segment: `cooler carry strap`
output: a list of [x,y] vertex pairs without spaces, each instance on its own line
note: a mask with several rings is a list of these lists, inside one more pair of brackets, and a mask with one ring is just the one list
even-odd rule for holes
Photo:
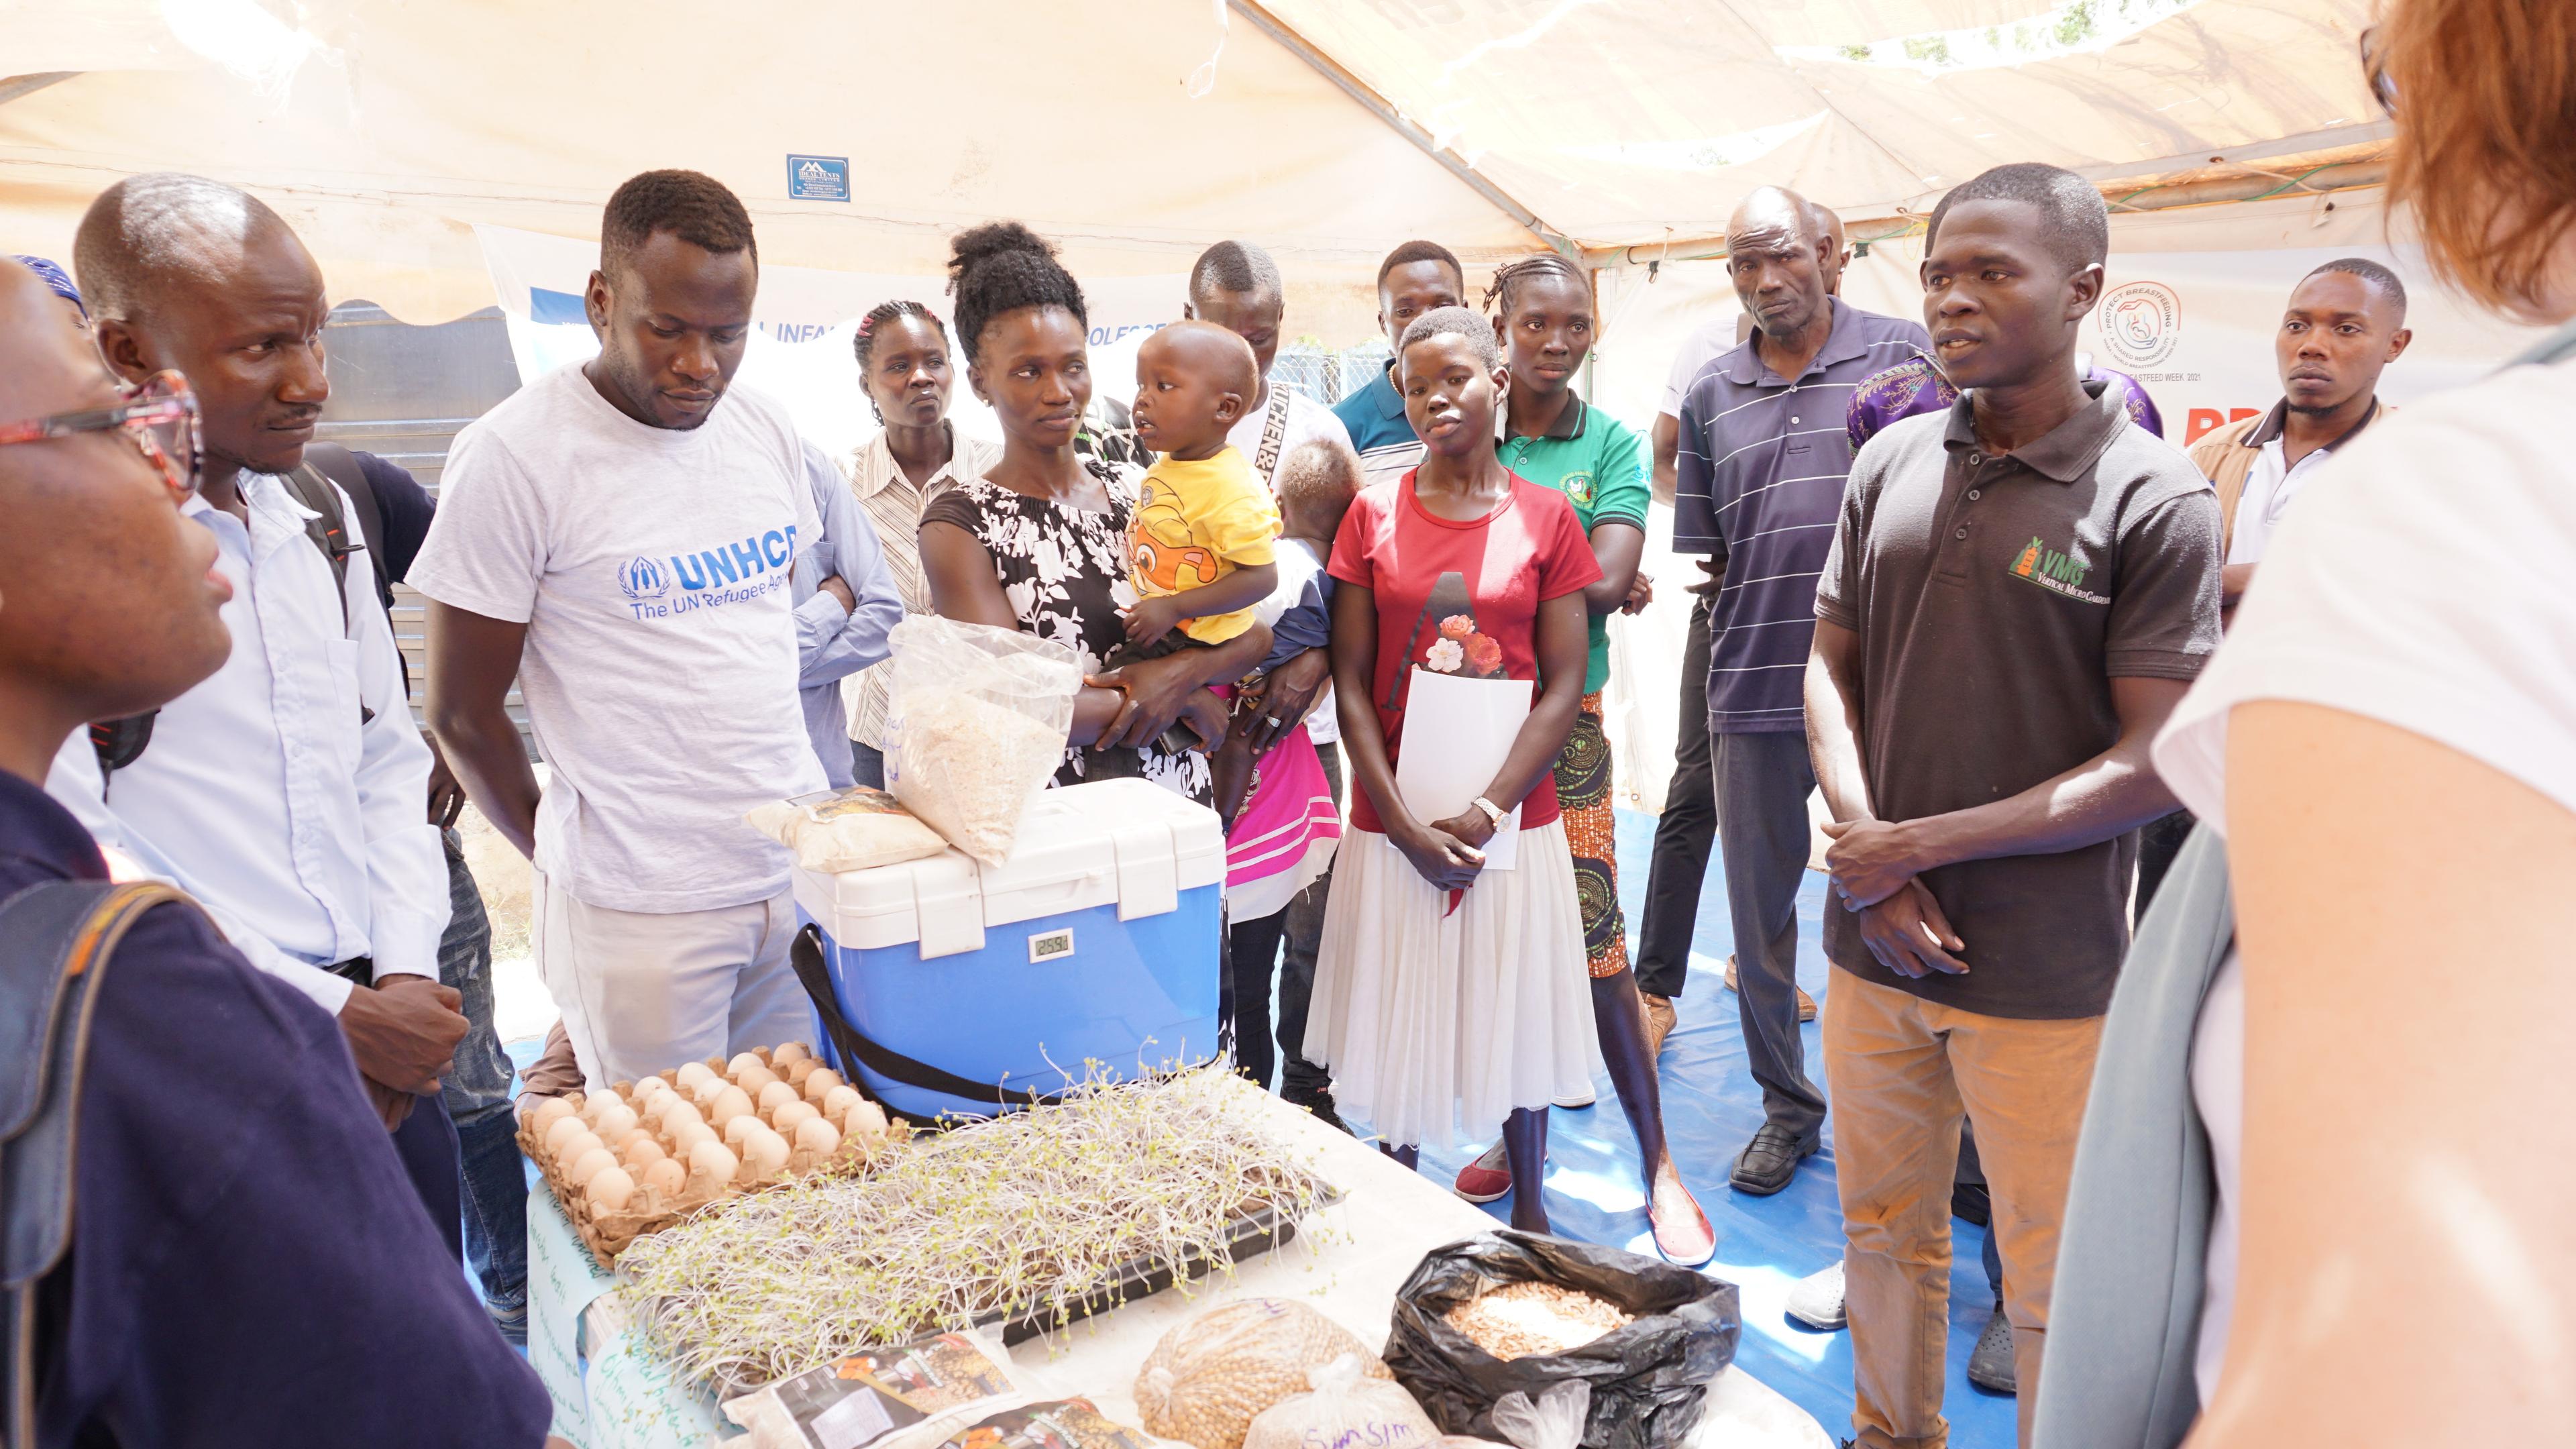
[[1021,1107],[1051,1105],[1061,1100],[1063,1093],[1038,1093],[967,1079],[891,1050],[866,1038],[849,1024],[838,1009],[829,977],[820,928],[809,923],[798,932],[790,948],[790,963],[844,1063],[858,1063],[895,1082],[980,1103]]
[[56,881],[30,887],[0,903],[0,1288],[6,1288],[5,1323],[0,1325],[0,1449],[32,1449],[35,1444],[35,1309],[38,1286],[70,1247],[80,1088],[99,989],[112,952],[137,919],[157,905],[189,898],[174,887],[155,882]]

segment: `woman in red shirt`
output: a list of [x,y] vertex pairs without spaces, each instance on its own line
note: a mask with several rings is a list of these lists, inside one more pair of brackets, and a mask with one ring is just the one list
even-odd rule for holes
[[[1331,651],[1346,755],[1358,786],[1322,936],[1306,1053],[1331,1071],[1339,1111],[1366,1121],[1408,1166],[1425,1138],[1445,1146],[1460,1120],[1475,1134],[1502,1123],[1513,1182],[1513,1225],[1548,1231],[1540,1190],[1548,1101],[1588,1084],[1588,1049],[1594,1033],[1580,906],[1550,772],[1576,718],[1588,655],[1585,589],[1601,571],[1565,496],[1512,475],[1495,456],[1495,415],[1506,382],[1490,324],[1462,307],[1428,313],[1405,330],[1397,368],[1409,419],[1428,450],[1418,470],[1361,494],[1344,519],[1328,569],[1336,580]],[[1535,682],[1534,698],[1500,768],[1475,803],[1449,818],[1423,822],[1407,808],[1395,780],[1413,671]],[[1483,849],[1515,806],[1520,812],[1516,867],[1486,872]]]

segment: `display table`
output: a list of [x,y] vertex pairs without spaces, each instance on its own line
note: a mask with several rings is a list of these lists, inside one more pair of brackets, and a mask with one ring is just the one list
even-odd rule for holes
[[[1131,1389],[1140,1363],[1164,1332],[1238,1296],[1300,1297],[1371,1344],[1383,1342],[1398,1288],[1428,1250],[1496,1227],[1491,1217],[1366,1145],[1245,1084],[1242,1092],[1344,1197],[1306,1220],[1295,1242],[1181,1289],[1167,1290],[1010,1350],[1014,1372],[1047,1397],[1086,1396],[1114,1421],[1139,1423]],[[596,1266],[547,1190],[540,1185],[530,1203],[531,1359],[555,1399],[555,1432],[583,1449],[686,1449],[738,1434],[707,1399],[680,1390],[633,1323],[634,1291]],[[1711,1384],[1707,1412],[1692,1443],[1727,1449],[1830,1449],[1831,1440],[1812,1417],[1746,1374],[1731,1368]]]

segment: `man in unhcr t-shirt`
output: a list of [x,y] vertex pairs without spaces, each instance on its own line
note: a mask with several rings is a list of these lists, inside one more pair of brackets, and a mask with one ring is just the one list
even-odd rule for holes
[[[826,787],[800,708],[789,569],[818,531],[794,425],[776,402],[727,387],[744,353],[758,276],[748,214],[724,186],[696,173],[663,170],[633,177],[610,198],[586,305],[604,348],[594,361],[538,379],[458,435],[439,511],[410,579],[428,598],[431,726],[476,803],[536,865],[535,959],[592,1086],[812,1034],[807,1007],[786,958],[795,925],[787,853],[743,822],[749,808]],[[502,704],[514,673],[521,682],[538,750],[552,771],[542,797]]]

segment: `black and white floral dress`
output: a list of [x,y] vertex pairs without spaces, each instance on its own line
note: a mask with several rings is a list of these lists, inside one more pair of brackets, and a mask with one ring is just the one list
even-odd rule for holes
[[[1110,507],[1096,511],[1027,496],[979,477],[935,496],[921,514],[923,523],[942,522],[967,531],[986,548],[1021,630],[1075,649],[1087,674],[1094,673],[1123,640],[1121,610],[1137,598],[1128,578],[1127,534],[1141,470],[1087,456],[1082,463],[1104,486]],[[1204,805],[1213,799],[1208,757],[1195,752],[1172,754],[1148,748],[1070,747],[1054,779],[1058,786],[1117,777],[1143,777]]]

